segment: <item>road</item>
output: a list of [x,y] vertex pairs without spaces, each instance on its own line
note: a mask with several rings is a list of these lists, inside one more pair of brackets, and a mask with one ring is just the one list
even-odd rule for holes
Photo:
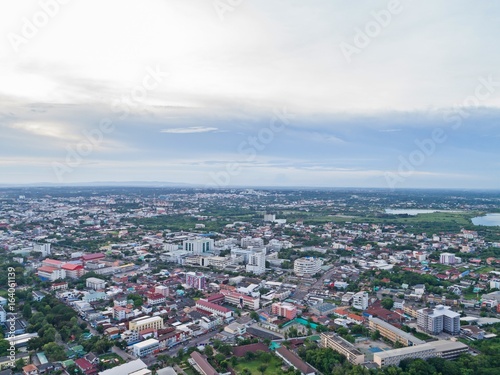
[[137,358],[132,355],[117,347],[118,346],[113,346],[111,349],[112,352],[120,356],[124,361],[133,360]]
[[[187,341],[183,344],[178,345],[170,350],[159,353],[159,354],[166,355],[170,357],[174,357],[178,353],[180,349],[186,350],[191,347],[195,347],[204,342],[206,342],[218,334],[218,331],[213,331],[191,339]],[[141,358],[143,362],[149,366],[156,362],[156,356],[152,355]]]

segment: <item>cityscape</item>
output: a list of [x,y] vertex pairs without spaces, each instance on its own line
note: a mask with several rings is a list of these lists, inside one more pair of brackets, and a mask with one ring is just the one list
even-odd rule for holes
[[500,375],[500,48],[500,5],[499,1],[442,0],[285,0],[27,0],[0,2],[0,375]]
[[[494,191],[346,189],[224,189],[128,187],[28,187],[0,189],[0,241],[3,284],[15,288],[2,290],[0,316],[4,329],[1,365],[29,374],[59,373],[96,374],[299,374],[390,374],[418,368],[460,375],[462,368],[494,372],[500,325],[500,232],[498,208],[500,194]],[[13,349],[14,361],[8,356]]]

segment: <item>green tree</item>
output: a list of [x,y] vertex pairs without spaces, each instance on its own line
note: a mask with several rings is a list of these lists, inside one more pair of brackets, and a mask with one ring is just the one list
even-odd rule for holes
[[212,347],[213,346],[207,345],[206,345],[204,349],[204,352],[207,357],[212,357],[214,355],[214,351]]
[[392,298],[384,298],[383,300],[382,298],[381,304],[384,308],[389,310],[393,308],[394,304],[394,302]]

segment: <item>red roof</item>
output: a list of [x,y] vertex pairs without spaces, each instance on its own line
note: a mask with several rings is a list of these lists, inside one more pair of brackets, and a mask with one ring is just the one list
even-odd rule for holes
[[102,253],[94,253],[90,254],[84,254],[82,257],[83,260],[86,261],[94,260],[99,259],[105,258],[105,255]]
[[83,358],[78,358],[80,359],[75,360],[75,364],[79,367],[84,371],[88,370],[94,367],[92,363],[90,363],[87,359]]
[[227,313],[231,311],[231,310],[222,306],[212,303],[202,300],[198,300],[195,305],[199,305],[202,309],[204,307],[212,309],[223,313]]
[[66,263],[68,264],[64,264],[61,268],[62,268],[66,270],[76,270],[83,269],[83,266],[79,265],[80,264],[76,264]]
[[43,267],[39,267],[38,270],[39,271],[50,273],[51,273],[57,270],[57,268],[46,266],[41,266]]

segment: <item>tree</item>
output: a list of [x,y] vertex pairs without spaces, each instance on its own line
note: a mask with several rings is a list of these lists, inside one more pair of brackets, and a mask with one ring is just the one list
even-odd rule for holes
[[0,342],[0,356],[7,356],[10,345],[9,341],[5,340],[6,339],[1,339]]
[[212,347],[213,346],[207,345],[206,345],[204,349],[204,352],[207,357],[212,357],[214,355],[214,351]]
[[260,320],[259,315],[256,311],[252,311],[250,314],[250,317],[254,320],[258,322]]
[[260,371],[262,375],[264,374],[267,368],[267,365],[263,364],[262,364],[258,366],[258,370]]
[[374,340],[375,341],[380,339],[381,335],[379,330],[375,330],[371,335],[372,340]]
[[32,309],[29,303],[25,303],[23,308],[23,312],[22,313],[24,318],[26,319],[30,319],[32,316]]
[[15,363],[15,370],[17,371],[21,371],[24,366],[25,366],[25,362],[23,358],[18,359]]
[[384,298],[381,302],[381,304],[384,308],[389,310],[393,308],[394,304],[394,300],[393,302],[392,298]]
[[42,349],[50,360],[54,362],[57,361],[62,361],[66,359],[64,348],[60,346],[53,342],[52,342],[45,344]]

